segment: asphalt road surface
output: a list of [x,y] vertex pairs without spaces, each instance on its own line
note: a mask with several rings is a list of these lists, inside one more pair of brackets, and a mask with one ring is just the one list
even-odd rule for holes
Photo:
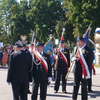
[[[62,88],[60,85],[60,89],[58,93],[54,93],[54,83],[52,80],[52,82],[48,87],[47,96],[47,100],[72,100],[72,94],[74,81],[73,83],[73,73],[70,73],[67,81],[67,87],[66,85],[67,94],[62,93]],[[7,72],[8,69],[6,68],[0,68],[0,100],[13,100],[12,90],[11,85],[10,85],[6,82]],[[96,68],[96,74],[97,75],[93,76],[93,88],[94,92],[93,93],[89,93],[88,96],[88,100],[100,100],[100,68]],[[79,91],[78,100],[82,100],[81,99],[80,89]],[[31,100],[31,94],[28,94],[28,100]],[[32,83],[30,83],[30,91],[32,88]],[[38,100],[39,100],[39,96],[38,95]]]

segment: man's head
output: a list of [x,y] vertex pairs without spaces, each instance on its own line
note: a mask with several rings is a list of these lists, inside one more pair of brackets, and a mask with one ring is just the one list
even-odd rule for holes
[[43,52],[44,44],[40,42],[39,41],[36,45],[37,49],[39,52]]
[[77,44],[79,47],[83,47],[86,43],[84,38],[82,37],[80,37],[79,39],[78,37]]
[[49,40],[50,43],[53,44],[55,43],[55,39],[54,36],[50,35]]
[[25,45],[20,41],[17,41],[15,44],[17,52],[19,50],[20,50],[24,49]]

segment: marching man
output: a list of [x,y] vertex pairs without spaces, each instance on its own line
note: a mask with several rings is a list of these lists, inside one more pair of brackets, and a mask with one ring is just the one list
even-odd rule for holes
[[80,37],[77,42],[78,49],[77,50],[76,55],[75,70],[74,75],[74,79],[75,83],[73,91],[73,100],[77,100],[78,91],[79,89],[80,83],[81,81],[82,87],[81,93],[82,95],[82,99],[80,100],[87,100],[88,99],[87,92],[87,80],[90,79],[91,71],[91,69],[94,57],[94,53],[93,52],[87,45],[84,38],[82,37]]
[[56,94],[58,92],[60,84],[60,80],[62,79],[62,92],[65,93],[66,93],[66,75],[68,71],[68,69],[70,66],[70,55],[69,50],[67,46],[68,45],[66,45],[64,40],[61,40],[61,42],[60,46],[57,51],[56,67],[55,70],[56,68],[56,74],[55,85],[54,89]]

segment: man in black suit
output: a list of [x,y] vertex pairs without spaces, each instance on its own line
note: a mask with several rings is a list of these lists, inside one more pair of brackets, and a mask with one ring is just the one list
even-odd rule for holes
[[[40,100],[46,100],[47,89],[48,77],[48,73],[45,69],[42,64],[39,60],[40,59],[36,59],[38,58],[33,54],[34,59],[33,60],[33,69],[32,73],[33,79],[33,87],[31,100],[37,100],[38,94],[38,90],[40,86]],[[38,44],[37,42],[37,48],[38,52],[42,55],[41,56],[45,57],[43,55],[43,45],[40,41]]]
[[13,100],[27,100],[27,90],[30,79],[29,81],[29,74],[32,68],[31,69],[32,65],[32,56],[27,53],[26,52],[23,47],[23,44],[21,42],[17,42],[16,45],[17,46],[16,51],[12,53],[10,57],[9,66],[7,80],[8,83],[11,83],[12,87],[13,95]]
[[[74,79],[75,83],[73,93],[73,100],[77,100],[78,91],[79,89],[80,83],[81,81],[82,88],[81,92],[82,96],[82,99],[80,100],[87,100],[88,98],[88,97],[87,94],[88,96],[87,91],[87,79],[90,79],[90,75],[88,78],[84,75],[86,74],[83,75],[84,72],[82,71],[84,70],[83,67],[82,63],[80,61],[80,57],[81,57],[79,52],[76,52],[76,59],[75,66]],[[85,41],[84,38],[80,37],[77,43],[78,45],[78,49],[76,50],[79,50],[80,49],[84,58],[87,65],[87,68],[89,72],[89,76],[91,72],[92,61],[93,63],[93,58],[94,58],[92,50],[88,47],[87,46]]]
[[[59,51],[58,49],[58,58],[56,60],[56,74],[55,85],[54,89],[56,94],[58,92],[60,84],[61,79],[62,81],[62,92],[65,93],[66,93],[66,75],[68,71],[68,69],[70,66],[70,56],[69,49],[63,40],[62,42],[61,40],[61,46]],[[64,60],[60,53],[60,51],[64,54],[67,60],[67,62]]]

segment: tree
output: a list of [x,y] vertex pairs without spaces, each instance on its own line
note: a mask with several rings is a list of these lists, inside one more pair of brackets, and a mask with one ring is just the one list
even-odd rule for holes
[[5,43],[9,42],[10,38],[9,40],[10,30],[10,20],[9,19],[10,15],[9,10],[10,12],[9,8],[10,10],[10,0],[1,0],[0,3],[0,41],[3,41]]
[[9,15],[9,0],[1,0],[0,3],[0,34],[8,34],[9,30],[9,19],[8,21]]
[[73,32],[75,37],[77,36],[81,36],[85,31],[89,24],[92,23],[93,30],[94,32],[94,29],[98,26],[100,26],[100,20],[99,22],[100,18],[100,11],[99,13],[100,7],[100,0],[65,0],[64,2],[65,8],[67,8],[69,10],[66,16],[67,16],[68,20],[73,24],[74,28]]
[[56,26],[58,23],[58,21],[60,21],[64,20],[65,17],[63,9],[60,2],[55,0],[41,0],[43,1],[39,0],[32,0],[30,4],[30,9],[31,7],[29,14],[28,14],[29,16],[27,17],[33,21],[31,21],[33,25],[33,28],[37,34],[37,38],[38,36],[41,41],[42,38],[45,42],[46,41],[48,36],[50,35],[48,34],[52,34],[57,35],[56,32]]
[[[58,0],[28,0],[30,1],[28,4],[27,0],[23,0],[19,3],[15,1],[17,0],[2,0],[2,2],[1,7],[3,12],[6,12],[1,18],[0,20],[2,20],[0,24],[0,31],[4,30],[3,31],[3,33],[9,33],[10,38],[11,36],[11,41],[15,41],[18,40],[19,36],[19,35],[24,34],[29,35],[31,38],[32,34],[32,31],[35,31],[36,35],[37,36],[39,40],[47,41],[47,39],[49,36],[49,34],[53,34],[58,37],[61,36],[61,32],[58,32],[60,34],[57,34],[57,27],[61,29],[63,27],[58,27],[59,26],[59,23],[63,23],[62,26],[64,26],[64,21],[66,20],[65,16],[65,12],[62,6],[60,1]],[[2,16],[1,12],[0,10],[0,13]],[[5,25],[4,23],[5,21]]]
[[13,4],[12,4],[10,12],[11,12],[11,18],[10,16],[11,24],[11,31],[12,35],[15,40],[19,38],[19,36],[24,34],[28,35],[31,31],[31,27],[29,19],[28,21],[26,14],[27,16],[27,12],[29,9],[27,3],[27,1],[24,1],[19,4],[17,2]]

